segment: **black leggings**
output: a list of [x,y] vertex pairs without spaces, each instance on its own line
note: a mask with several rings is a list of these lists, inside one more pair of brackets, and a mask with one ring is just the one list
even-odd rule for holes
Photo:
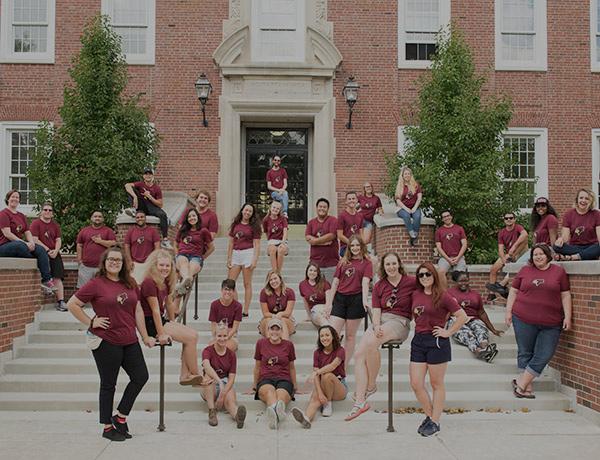
[[128,415],[138,395],[149,378],[148,371],[141,348],[138,342],[130,345],[115,345],[103,340],[98,348],[92,351],[100,377],[99,408],[99,421],[103,424],[112,424],[111,419],[113,408],[114,396],[119,370],[122,367],[131,379],[123,394],[117,410],[124,415]]

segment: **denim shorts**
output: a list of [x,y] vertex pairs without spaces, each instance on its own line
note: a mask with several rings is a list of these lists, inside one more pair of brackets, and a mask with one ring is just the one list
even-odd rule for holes
[[197,256],[189,254],[181,254],[181,253],[177,255],[178,259],[180,257],[185,257],[191,264],[192,262],[197,264],[201,267],[203,267],[204,260],[201,256]]
[[364,220],[363,223],[363,228],[369,230],[373,228],[374,224],[374,223],[370,221]]

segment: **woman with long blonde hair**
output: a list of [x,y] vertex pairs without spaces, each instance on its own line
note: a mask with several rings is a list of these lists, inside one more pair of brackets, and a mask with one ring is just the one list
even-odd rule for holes
[[397,214],[403,220],[410,238],[411,247],[415,245],[417,241],[421,223],[422,211],[421,213],[420,205],[422,198],[422,191],[420,186],[414,178],[412,171],[409,167],[403,166],[399,175],[395,193],[395,201],[398,207]]

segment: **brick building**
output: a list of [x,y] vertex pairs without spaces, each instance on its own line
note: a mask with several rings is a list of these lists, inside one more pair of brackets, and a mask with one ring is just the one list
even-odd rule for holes
[[[479,70],[488,72],[487,94],[508,93],[514,101],[514,114],[506,138],[520,162],[519,174],[523,180],[540,177],[529,199],[535,194],[548,196],[560,212],[571,205],[576,188],[583,186],[597,190],[600,165],[600,43],[599,0],[556,2],[541,0],[358,0],[351,2],[336,0],[169,0],[0,0],[0,190],[14,186],[27,192],[26,163],[33,146],[32,130],[43,118],[59,123],[57,114],[72,57],[80,45],[79,38],[87,18],[100,11],[110,14],[114,28],[122,35],[130,73],[129,92],[145,92],[143,103],[151,107],[151,119],[162,136],[158,177],[163,189],[189,192],[205,188],[217,196],[213,203],[223,223],[229,221],[244,199],[266,201],[263,179],[271,154],[280,153],[291,174],[291,219],[300,223],[311,217],[315,198],[326,195],[336,204],[346,189],[358,189],[367,178],[380,190],[386,176],[382,152],[402,150],[403,111],[417,96],[416,78],[426,70],[437,29],[452,20],[465,31]],[[193,82],[204,72],[214,87],[206,108],[209,125],[204,128]],[[361,86],[351,129],[346,128],[348,109],[341,91],[352,74]]]

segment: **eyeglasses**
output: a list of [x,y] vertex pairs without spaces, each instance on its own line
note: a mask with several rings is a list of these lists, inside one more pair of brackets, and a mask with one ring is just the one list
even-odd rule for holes
[[513,220],[516,218],[511,216],[510,216],[506,216],[505,215],[504,220]]
[[122,258],[118,258],[108,257],[106,260],[110,263],[114,263],[116,264],[123,263],[123,259]]
[[433,276],[431,272],[421,272],[417,274],[418,279],[419,278],[423,278],[428,277],[426,278]]

